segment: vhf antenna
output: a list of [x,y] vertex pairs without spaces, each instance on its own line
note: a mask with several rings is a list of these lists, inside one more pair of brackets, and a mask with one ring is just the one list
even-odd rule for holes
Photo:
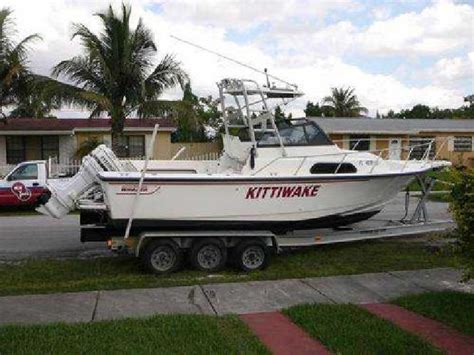
[[263,71],[260,70],[247,64],[226,56],[212,50],[208,49],[196,44],[183,39],[177,37],[173,35],[169,36],[174,39],[194,47],[204,51],[208,52],[217,56],[245,67],[249,69],[258,73],[263,74],[267,77],[267,83],[270,88],[268,77],[281,82],[293,87],[297,90],[297,85],[288,82],[282,79],[272,75],[268,74],[267,69]]

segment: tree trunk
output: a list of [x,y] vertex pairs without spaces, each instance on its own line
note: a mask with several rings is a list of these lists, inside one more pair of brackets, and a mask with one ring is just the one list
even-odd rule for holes
[[111,127],[112,149],[118,157],[123,157],[127,155],[127,148],[124,144],[123,138],[123,131],[125,123],[125,116],[121,107],[114,110],[111,114]]

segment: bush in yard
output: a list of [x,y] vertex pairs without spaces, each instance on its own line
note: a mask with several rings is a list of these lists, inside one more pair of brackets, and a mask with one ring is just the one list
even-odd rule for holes
[[457,224],[457,235],[460,241],[463,254],[466,258],[466,268],[465,279],[470,279],[474,277],[474,169],[460,169],[453,171],[454,179],[454,185],[451,192],[452,200],[450,206],[454,219]]
[[104,142],[95,137],[92,137],[82,142],[78,148],[75,153],[75,156],[80,159],[87,155],[99,145],[104,143]]

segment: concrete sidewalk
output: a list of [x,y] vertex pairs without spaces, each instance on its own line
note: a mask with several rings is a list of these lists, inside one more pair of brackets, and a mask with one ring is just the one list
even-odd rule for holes
[[212,314],[219,315],[232,313],[241,314],[273,311],[303,303],[354,303],[358,304],[382,302],[404,295],[430,291],[455,290],[474,293],[474,282],[463,284],[459,283],[461,272],[451,268],[440,268],[410,271],[401,271],[344,276],[220,284],[148,289],[137,289],[34,295],[0,297],[0,324],[25,323],[72,322],[85,322],[176,313],[187,314]]

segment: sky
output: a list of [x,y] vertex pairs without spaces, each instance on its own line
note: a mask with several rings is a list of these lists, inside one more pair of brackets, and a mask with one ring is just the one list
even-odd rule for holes
[[[331,1],[303,0],[130,0],[125,3],[132,5],[132,22],[135,26],[140,17],[153,33],[158,47],[157,60],[168,53],[174,54],[189,74],[194,92],[200,96],[217,95],[216,82],[225,77],[252,78],[264,83],[264,77],[247,69],[173,39],[173,35],[246,63],[260,69],[268,68],[269,72],[299,86],[306,95],[285,109],[296,117],[302,115],[307,101],[320,102],[323,97],[329,95],[332,87],[353,87],[362,104],[369,109],[370,115],[408,108],[419,103],[442,108],[454,108],[463,105],[463,97],[474,93],[474,1],[377,0],[335,0]],[[32,45],[29,64],[32,70],[38,73],[49,75],[53,66],[60,61],[81,53],[80,41],[71,39],[73,23],[82,23],[96,32],[100,31],[100,20],[92,14],[106,9],[109,3],[118,9],[122,1],[76,0],[0,0],[0,7],[8,7],[14,10],[18,39],[34,32],[40,34],[43,40]],[[75,108],[65,108],[57,114],[61,117],[82,117],[88,114]],[[163,98],[179,98],[182,94],[178,88],[165,93]]]

